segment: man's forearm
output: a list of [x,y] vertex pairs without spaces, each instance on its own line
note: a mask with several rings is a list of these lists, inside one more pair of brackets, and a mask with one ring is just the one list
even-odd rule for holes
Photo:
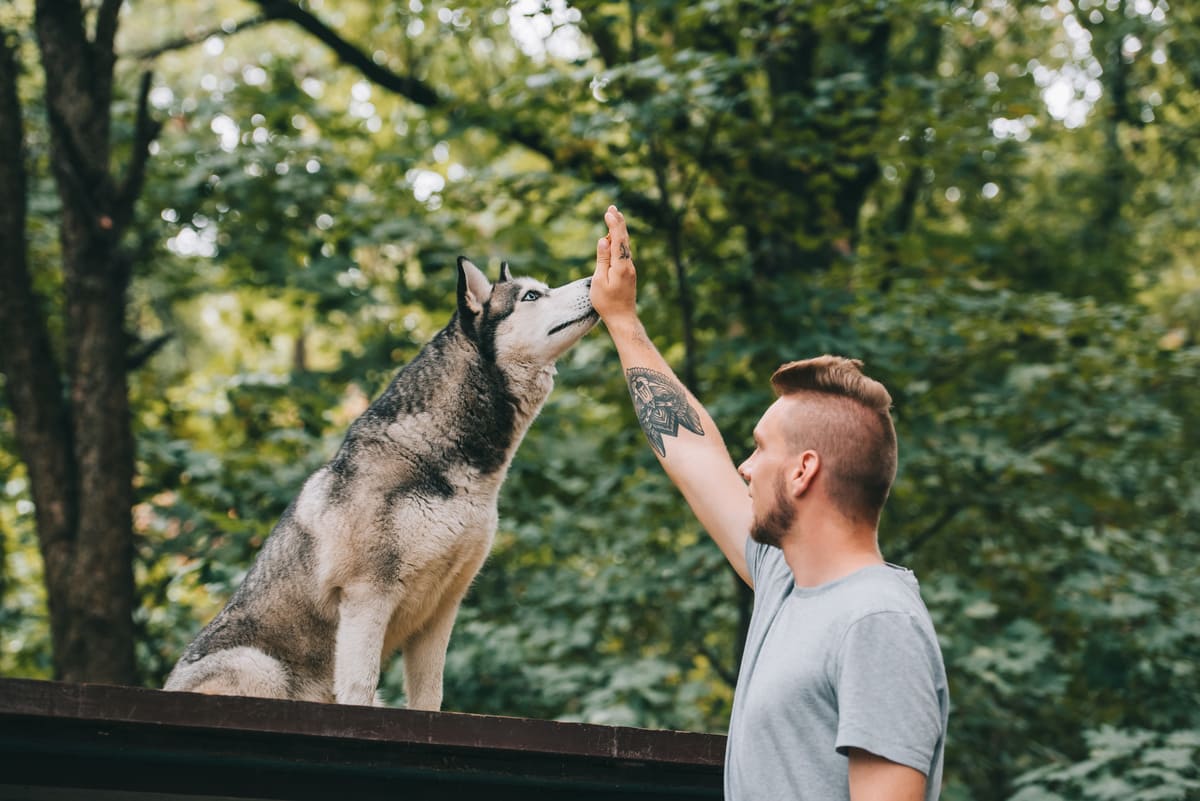
[[705,409],[683,385],[652,342],[637,318],[613,321],[608,327],[617,349],[639,424],[664,469],[706,529],[740,575],[749,583],[745,562],[744,547],[750,524],[750,505],[747,489],[737,472],[715,423]]
[[[670,455],[667,451],[668,443],[679,438],[681,428],[701,438],[714,432],[719,443],[720,436],[710,416],[679,380],[648,336],[640,321],[635,319],[608,326],[618,353],[639,424],[667,472],[671,475],[678,447],[672,444]],[[691,447],[702,445],[694,442]]]

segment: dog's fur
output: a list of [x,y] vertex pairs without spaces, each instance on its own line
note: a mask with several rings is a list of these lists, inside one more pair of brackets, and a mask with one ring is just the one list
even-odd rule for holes
[[511,276],[505,263],[495,286],[469,261],[459,258],[458,308],[450,321],[396,377],[382,395],[352,424],[336,457],[308,479],[271,534],[246,577],[229,602],[188,647],[164,685],[169,690],[362,704],[374,703],[382,660],[399,648],[403,652],[406,695],[410,708],[440,709],[445,652],[460,601],[489,552],[497,525],[497,495],[518,445],[552,388],[555,360],[594,326],[598,318],[590,304],[587,278],[555,288],[529,278]]

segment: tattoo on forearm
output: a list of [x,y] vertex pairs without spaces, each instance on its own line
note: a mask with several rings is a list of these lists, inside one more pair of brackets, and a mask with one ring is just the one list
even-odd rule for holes
[[619,245],[619,255],[621,259],[625,259],[627,260],[631,259],[631,252],[629,246],[627,242],[621,242]]
[[699,414],[688,402],[686,393],[666,375],[649,369],[636,367],[627,369],[627,380],[638,420],[652,448],[662,457],[666,457],[664,435],[677,437],[680,426],[700,436],[705,436]]

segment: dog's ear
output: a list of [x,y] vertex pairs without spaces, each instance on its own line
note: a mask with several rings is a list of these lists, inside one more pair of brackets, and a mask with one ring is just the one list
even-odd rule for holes
[[497,283],[504,283],[512,280],[512,276],[510,272],[508,261],[503,261],[501,264],[499,279]]
[[493,287],[481,270],[467,259],[460,256],[458,260],[458,280],[457,293],[459,310],[464,314],[478,315],[483,311],[483,305],[489,300]]

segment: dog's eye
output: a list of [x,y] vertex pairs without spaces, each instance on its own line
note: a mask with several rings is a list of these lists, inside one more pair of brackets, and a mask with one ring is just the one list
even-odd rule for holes
[[522,301],[534,301],[540,298],[543,294],[536,290],[528,290],[521,298]]

